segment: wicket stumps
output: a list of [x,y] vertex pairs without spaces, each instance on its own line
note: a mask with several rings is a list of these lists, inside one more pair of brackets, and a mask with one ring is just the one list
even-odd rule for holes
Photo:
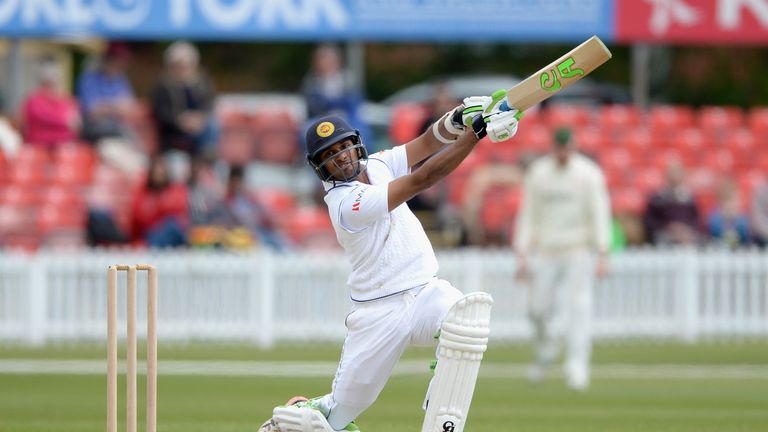
[[143,264],[138,265],[113,265],[108,268],[107,319],[108,344],[107,367],[108,380],[107,385],[107,432],[118,432],[117,411],[118,396],[117,379],[118,351],[117,328],[117,302],[118,272],[123,271],[127,272],[127,372],[126,376],[127,398],[127,432],[137,432],[137,393],[136,389],[137,377],[137,337],[136,332],[137,310],[136,305],[137,271],[147,271],[147,353],[146,372],[147,380],[146,391],[146,432],[156,432],[157,386],[157,272],[154,266]]

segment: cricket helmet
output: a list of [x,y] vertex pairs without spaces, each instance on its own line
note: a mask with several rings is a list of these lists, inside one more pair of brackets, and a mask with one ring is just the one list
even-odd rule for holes
[[[309,164],[322,181],[338,181],[347,182],[355,180],[364,170],[367,161],[368,153],[358,130],[353,128],[343,119],[337,116],[332,115],[319,118],[311,122],[306,132],[306,157]],[[348,139],[352,140],[353,145],[341,151],[356,151],[357,157],[355,170],[353,174],[342,179],[334,178],[329,166],[336,163],[334,160],[341,152],[330,155],[324,159],[320,159],[321,154],[336,143],[341,142]]]

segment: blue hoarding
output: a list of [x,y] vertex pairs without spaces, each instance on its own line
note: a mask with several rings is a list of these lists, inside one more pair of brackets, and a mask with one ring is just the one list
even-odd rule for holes
[[0,0],[0,35],[7,37],[52,37],[99,36],[113,38],[138,39],[279,40],[474,41],[573,41],[595,34],[607,41],[612,40],[613,0]]

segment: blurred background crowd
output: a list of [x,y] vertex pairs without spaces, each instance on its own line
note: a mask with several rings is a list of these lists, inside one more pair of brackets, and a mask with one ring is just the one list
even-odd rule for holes
[[[510,87],[520,80],[512,75],[479,75],[476,69],[457,77],[434,72],[433,78],[408,87],[408,69],[383,71],[405,89],[386,95],[386,85],[367,86],[348,66],[343,46],[333,44],[265,47],[264,54],[272,60],[282,51],[302,72],[291,66],[293,79],[276,77],[275,91],[252,92],[251,88],[272,88],[269,83],[254,84],[233,73],[232,56],[260,56],[259,47],[238,48],[237,44],[147,43],[102,41],[90,50],[66,49],[77,61],[61,61],[61,56],[38,53],[34,58],[34,83],[14,107],[6,102],[0,127],[0,247],[28,250],[82,248],[91,246],[174,247],[293,250],[337,248],[335,237],[322,198],[322,188],[305,165],[302,138],[306,120],[328,113],[341,113],[360,129],[369,151],[374,152],[412,140],[464,97]],[[695,97],[695,83],[664,93],[668,99],[642,106],[630,103],[629,89],[609,80],[625,65],[607,69],[604,80],[589,80],[525,114],[516,138],[497,145],[485,140],[449,178],[409,202],[437,248],[508,246],[514,237],[514,221],[520,202],[522,177],[531,160],[550,151],[555,130],[570,129],[577,149],[599,163],[608,185],[613,218],[612,250],[647,244],[717,245],[730,248],[764,245],[768,237],[768,107],[760,103],[760,91],[751,97],[734,95],[732,90]],[[373,64],[382,53],[400,52],[401,62],[409,61],[404,52],[422,59],[431,56],[436,64],[453,64],[455,54],[424,46],[371,48]],[[556,57],[567,48],[549,47],[538,65],[524,66],[531,73]],[[721,64],[722,49],[699,53],[712,64]],[[693,54],[683,53],[680,61],[693,63]],[[688,79],[672,72],[670,81]],[[617,64],[626,51],[618,49]],[[264,72],[252,80],[264,81]]]

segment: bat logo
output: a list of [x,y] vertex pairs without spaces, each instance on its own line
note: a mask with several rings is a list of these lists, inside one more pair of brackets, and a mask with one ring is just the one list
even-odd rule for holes
[[541,88],[547,91],[552,92],[558,91],[562,87],[560,80],[561,79],[571,78],[579,75],[583,75],[584,73],[583,69],[577,68],[571,69],[575,62],[573,57],[568,57],[557,65],[557,70],[553,69],[545,72],[540,76],[540,82]]

